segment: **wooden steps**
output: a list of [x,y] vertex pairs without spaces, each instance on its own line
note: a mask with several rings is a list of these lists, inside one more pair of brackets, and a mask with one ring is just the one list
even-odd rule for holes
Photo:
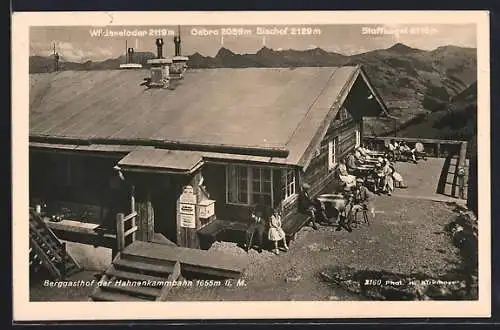
[[181,276],[180,263],[176,262],[174,265],[167,261],[162,264],[154,263],[147,259],[135,259],[125,254],[121,253],[116,256],[111,266],[106,270],[101,279],[96,285],[89,299],[93,301],[161,301],[165,300],[171,287],[171,282],[180,280]]
[[55,279],[63,279],[77,272],[83,270],[73,257],[67,252],[65,244],[60,242],[58,238],[46,224],[41,216],[30,210],[29,221],[30,251],[30,266],[33,272],[37,272],[42,267],[46,268],[51,276]]
[[246,257],[227,255],[222,252],[210,251],[158,244],[140,241],[136,241],[128,246],[121,254],[129,260],[148,260],[148,263],[154,264],[173,265],[177,260],[180,264],[183,272],[197,277],[213,276],[223,278],[239,278],[245,269],[248,261]]
[[137,270],[143,272],[153,273],[166,274],[170,274],[173,270],[174,267],[169,265],[159,265],[152,263],[148,262],[148,260],[140,261],[136,261],[124,259],[118,259],[114,264],[121,269],[126,269]]

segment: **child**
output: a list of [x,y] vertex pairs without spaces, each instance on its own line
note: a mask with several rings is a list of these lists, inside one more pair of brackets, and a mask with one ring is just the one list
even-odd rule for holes
[[279,241],[282,240],[284,245],[285,251],[288,251],[288,246],[286,241],[286,237],[285,233],[281,227],[281,216],[280,212],[278,208],[276,208],[271,216],[270,221],[270,228],[268,234],[268,239],[274,242],[275,247],[274,252],[277,255],[279,255],[279,251],[278,246]]

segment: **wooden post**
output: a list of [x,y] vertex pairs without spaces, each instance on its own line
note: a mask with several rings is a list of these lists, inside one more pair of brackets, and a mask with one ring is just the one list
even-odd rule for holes
[[439,158],[441,154],[441,144],[438,142],[436,146],[436,157]]
[[[133,213],[136,211],[135,204],[135,186],[132,185],[131,188],[131,206],[130,204],[131,213]],[[134,228],[136,225],[136,216],[134,216],[131,220],[131,227],[129,228]],[[132,234],[132,238],[131,243],[135,242],[136,238],[136,232],[133,232]]]
[[116,240],[117,252],[121,252],[124,248],[125,247],[124,226],[124,220],[123,222],[124,214],[122,213],[118,213],[116,219]]
[[66,242],[62,242],[61,246],[62,250],[61,257],[62,255],[62,265],[61,263],[62,271],[62,278],[65,279],[66,279],[67,272],[66,261],[67,255],[66,246]]
[[461,144],[459,156],[458,167],[459,165],[459,198],[461,199],[465,199],[465,186],[466,164],[466,158],[467,146],[467,142],[463,141]]

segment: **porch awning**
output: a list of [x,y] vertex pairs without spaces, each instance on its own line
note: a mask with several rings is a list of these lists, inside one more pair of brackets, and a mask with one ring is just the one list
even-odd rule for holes
[[168,150],[149,147],[141,147],[131,152],[121,159],[118,164],[122,169],[131,171],[135,170],[139,171],[148,170],[155,170],[176,172],[185,173],[191,173],[201,166],[203,162],[202,153],[193,151]]

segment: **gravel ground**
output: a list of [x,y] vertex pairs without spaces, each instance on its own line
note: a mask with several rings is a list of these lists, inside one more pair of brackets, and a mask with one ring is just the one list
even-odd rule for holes
[[[249,265],[246,276],[247,287],[234,288],[219,287],[210,289],[197,287],[177,289],[173,290],[170,300],[299,300],[358,300],[363,299],[338,287],[333,287],[320,280],[319,273],[324,269],[332,266],[351,267],[356,270],[383,270],[400,274],[423,273],[435,278],[455,271],[460,262],[459,250],[452,245],[442,228],[455,217],[453,207],[444,203],[392,197],[379,196],[375,203],[377,211],[376,219],[371,222],[371,226],[363,225],[350,233],[345,231],[335,231],[330,227],[322,227],[318,232],[306,227],[298,233],[296,241],[292,242],[289,252],[277,256],[267,251],[260,254],[253,250],[249,254]],[[233,244],[218,242],[211,249],[222,250],[228,253],[241,254],[246,253]]]
[[[208,287],[172,288],[169,300],[197,301],[216,300],[250,300],[254,301],[277,300],[361,300],[362,298],[323,281],[320,277],[320,272],[329,267],[351,267],[357,271],[364,270],[386,271],[403,274],[423,273],[433,277],[438,277],[452,273],[458,268],[461,261],[458,249],[453,246],[443,229],[456,215],[452,205],[440,202],[427,201],[394,197],[380,196],[375,199],[376,219],[371,221],[371,226],[363,225],[350,232],[336,231],[330,227],[322,227],[317,232],[306,226],[298,233],[295,241],[291,243],[290,250],[277,256],[267,250],[259,254],[253,249],[248,254],[248,268],[245,275],[246,286],[226,287],[223,281],[220,287]],[[64,290],[34,286],[31,291],[32,300],[86,300],[91,290],[86,288]],[[226,253],[246,255],[246,252],[232,243],[217,242],[212,246],[211,251],[221,250]],[[84,272],[77,275],[79,278],[94,279],[94,272]]]

